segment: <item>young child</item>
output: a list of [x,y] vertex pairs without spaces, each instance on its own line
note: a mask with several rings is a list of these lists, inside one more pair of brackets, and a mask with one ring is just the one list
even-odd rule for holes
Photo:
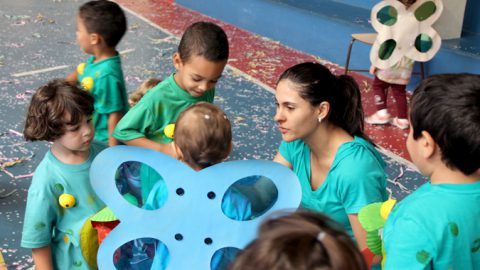
[[309,270],[321,269],[338,270],[348,269],[353,270],[366,270],[367,267],[360,252],[348,234],[343,230],[341,226],[322,214],[312,212],[301,211],[286,215],[281,215],[267,220],[260,226],[257,238],[247,246],[245,250],[241,251],[229,270],[251,270],[258,269],[281,270],[294,270],[298,269]]
[[480,75],[464,74],[443,74],[430,77],[421,82],[413,94],[410,107],[410,119],[411,127],[406,144],[412,160],[421,173],[429,177],[431,182],[425,184],[394,207],[384,226],[384,245],[386,253],[385,269],[480,269],[480,140]]
[[[175,122],[180,112],[192,104],[202,101],[213,103],[215,91],[215,85],[220,78],[227,61],[229,52],[227,36],[220,26],[207,22],[197,22],[188,27],[182,37],[177,51],[173,56],[173,63],[177,71],[149,91],[122,119],[118,124],[113,134],[115,138],[127,144],[157,150],[173,156],[175,155],[171,146],[172,139],[165,135],[164,129]],[[142,181],[141,179],[142,199],[144,200],[153,186],[158,180],[158,174],[150,170],[146,166],[142,166]]]
[[130,96],[128,100],[130,107],[134,107],[146,93],[148,91],[157,85],[161,82],[161,80],[157,78],[149,78],[142,83]]
[[54,143],[36,169],[29,189],[21,243],[22,248],[32,248],[32,256],[37,269],[93,269],[82,254],[81,245],[85,239],[81,239],[80,232],[87,218],[104,207],[104,203],[98,198],[90,185],[89,176],[90,165],[95,156],[107,146],[93,141],[94,131],[91,121],[94,108],[92,95],[62,80],[54,80],[39,88],[33,96],[27,114],[24,133],[25,138],[30,141],[44,140]]
[[[401,129],[406,129],[410,126],[407,117],[407,110],[406,87],[411,77],[414,65],[414,61],[404,56],[401,60],[389,69],[379,69],[372,65],[370,69],[370,73],[375,76],[373,83],[374,101],[378,112],[376,112],[365,119],[365,122],[372,124],[385,124],[389,123]],[[397,113],[397,117],[392,119],[387,109],[387,91],[389,87],[396,102]],[[398,0],[406,6],[407,8],[417,1],[415,0]]]
[[[192,105],[180,113],[175,128],[175,141],[171,144],[178,159],[184,162],[197,171],[221,162],[227,158],[232,149],[232,136],[230,123],[223,111],[214,105],[206,102],[200,102]],[[236,220],[248,220],[253,216],[252,209],[247,197],[243,196],[240,191],[236,189],[237,185],[234,185],[227,193],[224,197],[222,205],[224,213],[229,217]],[[160,181],[155,184],[152,189],[144,206],[145,209],[158,209],[165,203],[168,195],[164,182]],[[164,244],[158,244],[156,250],[155,255],[151,269],[160,270],[165,268],[169,258]],[[226,266],[232,261],[236,254],[235,252],[227,251],[213,258],[213,269],[226,269]],[[120,262],[127,266],[129,262]],[[121,269],[122,265],[118,264]]]
[[139,146],[156,150],[173,155],[172,148],[167,144],[173,141],[165,135],[163,131],[167,125],[175,122],[180,112],[190,105],[200,101],[213,102],[215,91],[215,85],[220,78],[227,61],[229,52],[227,35],[219,26],[208,22],[197,22],[188,27],[182,37],[177,51],[173,56],[173,62],[176,72],[149,91],[132,110],[130,110],[120,122],[114,132],[114,137],[128,145]]
[[86,2],[79,9],[79,14],[77,17],[77,41],[81,48],[84,52],[91,55],[86,63],[82,63],[78,66],[76,71],[67,77],[67,80],[76,83],[78,82],[84,89],[90,91],[94,99],[94,104],[95,110],[93,116],[93,122],[95,129],[95,139],[107,143],[111,146],[119,143],[111,135],[115,127],[123,115],[128,111],[129,107],[127,99],[127,94],[121,64],[121,59],[116,47],[126,31],[127,23],[125,15],[121,8],[114,2],[102,0]]

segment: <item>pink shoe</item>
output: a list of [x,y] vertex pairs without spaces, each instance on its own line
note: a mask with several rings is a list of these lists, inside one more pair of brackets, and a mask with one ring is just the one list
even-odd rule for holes
[[392,119],[391,122],[392,125],[397,127],[403,130],[408,129],[409,127],[409,121],[406,119],[400,119],[397,117],[396,117]]
[[381,115],[377,112],[365,118],[365,122],[369,124],[386,124],[390,122],[390,116],[388,113],[384,116]]

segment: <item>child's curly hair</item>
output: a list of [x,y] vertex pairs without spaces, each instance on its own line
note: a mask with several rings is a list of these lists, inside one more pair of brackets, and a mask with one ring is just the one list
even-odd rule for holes
[[25,125],[23,133],[26,140],[31,141],[44,140],[49,141],[53,141],[59,138],[65,133],[66,125],[78,125],[84,118],[92,115],[94,110],[93,101],[93,97],[87,92],[82,90],[76,86],[70,84],[64,80],[57,79],[51,81],[37,89],[31,100],[27,113]]

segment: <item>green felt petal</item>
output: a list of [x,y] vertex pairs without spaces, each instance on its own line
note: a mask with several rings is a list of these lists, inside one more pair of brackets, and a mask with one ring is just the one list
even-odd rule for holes
[[376,202],[378,203],[374,203],[367,205],[360,210],[358,215],[359,221],[364,229],[368,232],[377,230],[383,227],[385,223],[385,220],[381,217],[380,213],[381,205],[382,207],[382,202]]
[[108,222],[118,220],[114,213],[112,212],[110,208],[106,207],[100,211],[91,218],[91,221],[100,222]]

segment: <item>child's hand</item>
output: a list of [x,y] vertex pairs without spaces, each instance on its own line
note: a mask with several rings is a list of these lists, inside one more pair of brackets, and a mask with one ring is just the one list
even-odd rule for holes
[[369,68],[369,73],[373,75],[375,75],[375,73],[377,69],[374,65],[371,65],[370,70]]

